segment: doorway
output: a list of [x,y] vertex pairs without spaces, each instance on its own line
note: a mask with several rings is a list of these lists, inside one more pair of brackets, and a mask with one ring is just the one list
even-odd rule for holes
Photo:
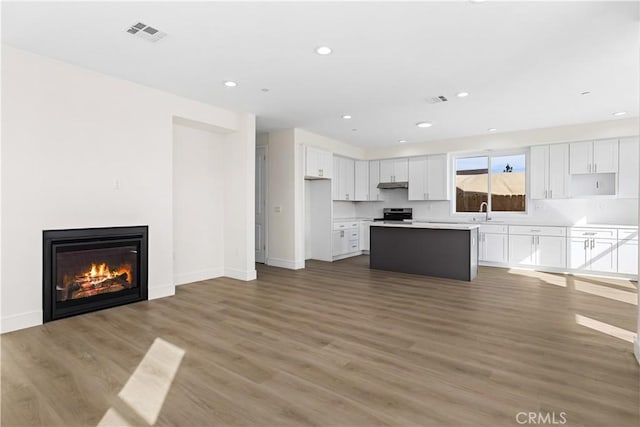
[[265,263],[267,258],[266,247],[267,246],[266,239],[266,177],[267,146],[263,145],[256,146],[255,165],[255,255],[255,262],[260,263]]

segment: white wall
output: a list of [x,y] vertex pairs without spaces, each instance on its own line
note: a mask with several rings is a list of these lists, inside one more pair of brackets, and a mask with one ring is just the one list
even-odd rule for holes
[[224,153],[223,149],[224,135],[215,133],[178,123],[174,123],[173,130],[173,221],[174,283],[177,285],[224,275],[224,212],[220,208],[224,202]]
[[225,195],[225,202],[233,202],[234,216],[226,216],[225,228],[234,229],[234,244],[225,241],[225,267],[243,269],[241,276],[248,278],[255,275],[253,264],[253,185],[252,176],[255,138],[254,117],[204,104],[21,51],[2,45],[2,270],[1,275],[3,332],[42,323],[42,230],[149,224],[149,299],[173,295],[173,219],[172,210],[173,118],[177,116],[229,134],[224,137],[235,147],[226,160],[226,174],[232,169],[245,177],[232,188],[239,194],[232,196]]

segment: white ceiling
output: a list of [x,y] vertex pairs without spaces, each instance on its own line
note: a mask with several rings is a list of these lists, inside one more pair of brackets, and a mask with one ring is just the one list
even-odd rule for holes
[[[260,130],[299,127],[360,146],[395,145],[399,139],[422,142],[487,133],[487,128],[497,128],[499,132],[614,119],[611,113],[622,110],[638,117],[640,100],[639,41],[640,8],[638,2],[361,2],[319,3],[299,2],[94,3],[2,3],[2,42],[33,52],[219,106],[256,113]],[[154,44],[127,34],[122,30],[138,20],[168,33],[167,37]],[[335,52],[325,57],[313,53],[318,45],[329,45]],[[425,98],[444,94],[450,101],[430,106]],[[415,122],[432,121],[432,128],[418,129]],[[238,81],[236,89],[223,86],[223,80]],[[468,98],[456,98],[458,91],[470,92]],[[352,114],[352,120],[341,119],[342,114]]]

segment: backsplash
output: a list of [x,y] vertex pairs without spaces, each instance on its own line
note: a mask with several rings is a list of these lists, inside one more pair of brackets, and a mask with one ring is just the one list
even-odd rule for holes
[[[593,198],[577,199],[544,200],[531,200],[528,215],[523,215],[520,219],[530,221],[538,221],[551,224],[605,224],[638,225],[638,199]],[[419,219],[443,219],[452,217],[449,201],[408,201],[407,190],[399,189],[381,190],[384,201],[380,202],[333,202],[334,212],[334,218],[372,217],[370,218],[382,217],[382,210],[386,207],[408,207],[413,208],[413,217]]]

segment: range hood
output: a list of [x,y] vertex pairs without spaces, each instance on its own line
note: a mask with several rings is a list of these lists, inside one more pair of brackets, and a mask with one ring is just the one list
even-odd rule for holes
[[408,182],[404,181],[405,182],[382,182],[377,185],[377,188],[382,189],[399,189],[397,188],[407,189],[408,187]]

